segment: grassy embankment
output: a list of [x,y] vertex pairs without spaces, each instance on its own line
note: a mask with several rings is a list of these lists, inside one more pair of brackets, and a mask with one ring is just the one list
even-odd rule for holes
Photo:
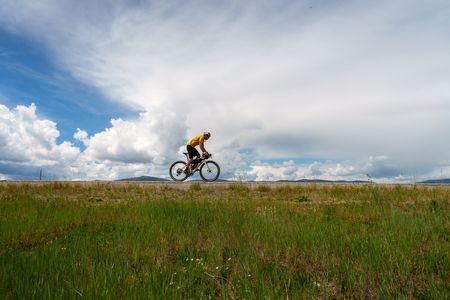
[[354,185],[290,185],[282,186],[230,184],[221,186],[197,184],[185,185],[154,185],[77,183],[29,184],[7,184],[0,184],[0,298],[144,298],[236,298],[255,299],[355,297],[382,298],[421,298],[448,299],[450,292],[450,187]]

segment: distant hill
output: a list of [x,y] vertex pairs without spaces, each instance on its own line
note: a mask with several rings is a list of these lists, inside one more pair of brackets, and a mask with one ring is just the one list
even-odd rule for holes
[[428,184],[450,184],[450,178],[445,178],[447,179],[432,179],[419,182],[419,183]]
[[[191,179],[193,180],[187,179],[186,182],[205,182],[201,179]],[[217,180],[213,182],[234,182],[232,181],[227,180],[223,179],[219,179],[221,178],[217,179]]]
[[138,177],[130,178],[120,179],[116,181],[132,181],[149,182],[156,182],[154,181],[161,182],[169,181],[171,180],[156,177],[146,176],[142,176]]
[[331,180],[313,179],[302,179],[298,180],[280,180],[276,182],[291,182],[310,183],[374,183],[370,181],[358,180],[349,181],[345,180]]

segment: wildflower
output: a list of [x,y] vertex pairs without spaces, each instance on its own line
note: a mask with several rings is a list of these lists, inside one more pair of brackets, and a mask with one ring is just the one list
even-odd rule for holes
[[202,258],[198,258],[196,259],[197,265],[202,266],[203,266],[203,259]]
[[216,267],[216,270],[220,269],[218,268],[220,267]]
[[66,250],[66,247],[62,247],[61,250]]

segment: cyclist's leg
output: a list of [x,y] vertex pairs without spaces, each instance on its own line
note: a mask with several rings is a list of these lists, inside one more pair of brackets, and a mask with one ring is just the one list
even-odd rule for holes
[[186,169],[185,171],[190,173],[190,171],[193,159],[199,156],[200,156],[199,152],[193,147],[189,145],[187,145],[188,157],[189,158],[186,165]]
[[198,168],[200,160],[200,155],[197,155],[192,161],[191,168],[195,168],[194,169]]
[[[195,148],[194,147],[195,152],[195,156],[193,161],[195,161],[195,164],[198,165],[198,162],[201,156],[197,149]],[[191,165],[192,167],[192,162]]]
[[193,160],[193,159],[194,158],[189,156],[186,164],[185,172],[186,174],[190,174],[190,171]]

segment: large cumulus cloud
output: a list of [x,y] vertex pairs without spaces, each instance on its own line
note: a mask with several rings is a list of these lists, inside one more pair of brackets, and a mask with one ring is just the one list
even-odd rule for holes
[[[166,175],[167,171],[165,166],[176,157],[177,153],[172,150],[178,144],[163,143],[167,127],[161,119],[155,119],[147,113],[142,113],[136,120],[111,119],[111,127],[90,136],[86,131],[79,129],[74,133],[74,138],[84,144],[84,150],[68,141],[58,142],[59,133],[56,122],[37,116],[35,104],[28,106],[19,105],[14,110],[0,104],[0,174],[9,178],[22,178],[37,179],[42,169],[45,179],[114,179],[131,176],[147,175],[151,173],[155,175]],[[180,138],[176,139],[171,143],[176,143],[185,136],[184,127],[169,128],[172,133],[177,132]],[[171,126],[178,123],[170,121],[170,113],[166,113],[164,118]]]
[[20,105],[12,110],[5,106],[0,104],[0,173],[9,175],[13,177],[20,177],[37,176],[41,168],[52,170],[52,173],[66,175],[66,167],[75,161],[80,153],[79,149],[68,142],[56,143],[59,133],[55,123],[49,120],[38,118],[36,114],[36,107],[33,103],[29,107]]

